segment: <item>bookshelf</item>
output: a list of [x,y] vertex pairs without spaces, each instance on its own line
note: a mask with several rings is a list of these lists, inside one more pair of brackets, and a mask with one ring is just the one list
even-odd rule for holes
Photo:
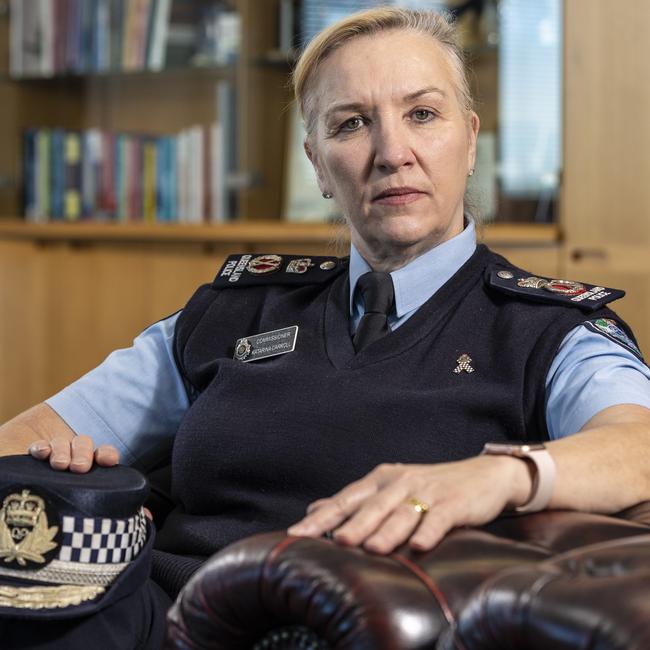
[[[279,43],[279,16],[287,0],[233,0],[228,4],[237,11],[241,27],[239,57],[232,63],[155,71],[66,73],[49,78],[15,79],[9,75],[9,2],[0,0],[0,185],[0,313],[11,316],[0,319],[0,422],[52,393],[100,361],[112,349],[126,345],[146,325],[181,307],[197,285],[212,278],[226,254],[239,251],[337,255],[345,246],[345,235],[332,225],[282,223],[290,94],[287,84],[288,58]],[[636,173],[621,174],[621,169],[644,170],[649,164],[646,150],[637,146],[645,135],[647,90],[638,80],[647,77],[644,62],[650,57],[641,27],[650,20],[650,7],[645,0],[630,0],[614,14],[588,0],[572,0],[563,4],[564,71],[562,200],[554,224],[536,224],[516,205],[483,230],[483,240],[518,265],[540,274],[589,281],[628,289],[628,296],[615,307],[636,330],[643,350],[650,349],[650,273],[647,268],[649,191]],[[228,188],[236,207],[237,221],[223,224],[93,223],[26,223],[22,217],[22,131],[38,126],[77,130],[92,128],[169,136],[195,123],[207,127],[218,117],[215,88],[222,81],[236,89],[236,167]],[[483,128],[494,131],[499,127],[497,48],[469,46]],[[593,137],[607,127],[612,137]],[[605,32],[609,46],[601,48]]]
[[[169,220],[182,222],[227,221],[233,219],[276,219],[280,215],[284,142],[284,108],[290,102],[285,70],[263,70],[267,51],[279,51],[278,16],[281,0],[182,0],[48,0],[44,2],[22,1],[0,2],[0,99],[1,135],[7,146],[0,158],[0,218],[24,214],[35,221],[104,219],[120,221]],[[127,65],[127,35],[132,31],[125,16],[123,23],[123,54],[121,62],[98,63],[95,45],[78,62],[79,52],[58,54],[59,46],[51,47],[59,64],[30,64],[25,55],[8,57],[7,52],[16,50],[16,30],[23,34],[28,13],[49,5],[50,12],[60,5],[92,12],[98,7],[122,7],[127,14],[134,7],[148,7],[151,23],[157,6],[169,7],[168,65],[162,67],[143,62]],[[203,21],[213,10],[223,16],[237,16],[224,27],[236,51],[209,58],[197,44],[194,52],[183,61],[171,59],[172,33],[183,32],[177,8],[194,8],[193,20]],[[61,211],[61,194],[68,193],[69,177],[81,176],[74,189],[93,200],[82,202],[86,208],[73,213]],[[82,167],[91,157],[99,170],[95,174],[76,171],[63,140],[78,136]],[[67,24],[47,40],[62,41],[69,50],[71,28]],[[36,154],[26,156],[23,134],[33,132],[35,144],[27,143]],[[156,197],[155,215],[145,209],[147,195]],[[196,38],[211,30],[200,22],[193,24]],[[115,169],[115,179],[102,181],[105,169]],[[126,208],[118,197],[138,195]],[[49,174],[49,192],[43,193],[41,179]],[[112,46],[113,32],[109,30],[102,41]],[[175,194],[165,197],[159,188],[173,188]],[[22,20],[20,29],[11,18],[12,12]],[[147,168],[154,179],[147,190]],[[175,200],[185,193],[189,197],[186,203]],[[99,196],[86,189],[94,183]],[[123,173],[124,181],[120,186],[118,169]],[[64,173],[58,171],[65,156]],[[165,155],[165,144],[170,144],[170,153]],[[101,146],[93,143],[101,136]]]

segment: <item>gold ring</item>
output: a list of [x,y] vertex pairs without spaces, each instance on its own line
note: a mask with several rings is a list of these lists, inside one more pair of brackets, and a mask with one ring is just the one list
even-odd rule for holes
[[429,510],[429,506],[427,503],[420,500],[416,498],[408,498],[404,503],[414,509],[416,513],[421,514],[425,514]]

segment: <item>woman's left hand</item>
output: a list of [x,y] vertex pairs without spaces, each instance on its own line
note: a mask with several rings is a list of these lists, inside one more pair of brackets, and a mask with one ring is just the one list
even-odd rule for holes
[[[531,478],[525,461],[507,456],[479,456],[456,462],[430,465],[381,464],[360,480],[349,485],[332,497],[316,501],[308,507],[306,517],[288,529],[290,535],[317,537],[330,532],[338,543],[354,546],[361,545],[369,551],[383,554],[408,541],[411,547],[417,550],[428,550],[435,546],[451,528],[464,525],[480,525],[495,519],[504,509],[525,503],[531,490]],[[419,512],[414,505],[417,501],[426,504],[426,512]]]

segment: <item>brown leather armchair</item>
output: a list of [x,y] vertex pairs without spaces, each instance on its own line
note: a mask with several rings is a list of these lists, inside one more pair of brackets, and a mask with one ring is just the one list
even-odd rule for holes
[[483,527],[455,529],[433,551],[417,554],[404,547],[386,558],[339,546],[325,539],[292,538],[283,533],[262,534],[235,543],[211,558],[184,588],[168,616],[168,649],[212,649],[411,650],[428,648],[469,650],[482,649],[559,650],[579,648],[598,650],[648,650],[650,646],[650,501],[611,517],[567,511],[551,511],[516,517],[503,517]]

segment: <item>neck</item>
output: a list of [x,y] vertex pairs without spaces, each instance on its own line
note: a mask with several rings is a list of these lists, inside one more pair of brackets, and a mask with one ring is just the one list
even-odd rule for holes
[[373,271],[390,272],[404,267],[418,257],[462,232],[463,228],[462,222],[459,227],[452,227],[440,237],[424,240],[413,243],[405,243],[390,241],[374,241],[370,242],[363,239],[355,229],[351,226],[351,241]]

